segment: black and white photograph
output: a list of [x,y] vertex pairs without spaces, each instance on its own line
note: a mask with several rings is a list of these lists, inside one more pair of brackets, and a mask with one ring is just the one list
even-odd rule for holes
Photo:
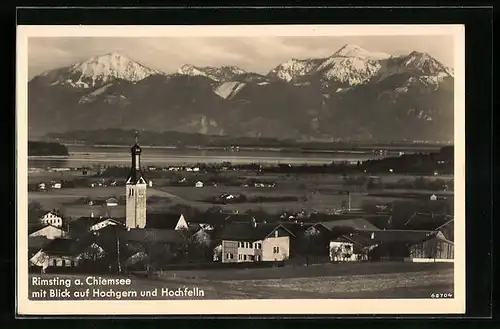
[[465,293],[464,27],[456,25],[187,26],[60,26],[18,26],[17,101],[18,176],[17,264],[19,306],[28,314],[157,314],[428,313],[464,313]]

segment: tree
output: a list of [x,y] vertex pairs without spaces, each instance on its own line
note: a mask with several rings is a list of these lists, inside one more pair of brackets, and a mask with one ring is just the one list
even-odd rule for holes
[[338,261],[342,255],[342,249],[339,245],[338,247],[332,247],[330,250],[330,257],[332,261]]
[[44,210],[42,206],[39,202],[35,201],[31,201],[28,205],[28,224],[38,224],[39,222],[40,217],[42,214]]
[[179,256],[181,261],[194,262],[202,262],[211,261],[212,257],[213,249],[213,243],[208,234],[202,230],[200,230],[193,234],[189,230],[183,229],[179,232],[184,236],[185,242],[181,248],[182,252]]

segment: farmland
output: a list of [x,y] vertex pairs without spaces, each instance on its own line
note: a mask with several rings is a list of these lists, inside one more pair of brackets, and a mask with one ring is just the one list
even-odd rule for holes
[[[345,184],[345,177],[339,174],[264,174],[240,170],[215,173],[194,172],[152,172],[159,178],[151,178],[154,187],[148,188],[148,212],[163,212],[172,206],[177,204],[192,207],[202,212],[214,206],[222,206],[213,200],[224,193],[235,194],[242,194],[248,199],[274,198],[278,201],[245,202],[222,205],[224,207],[241,212],[256,210],[274,213],[297,211],[303,210],[329,213],[347,203],[348,197],[342,192],[351,191],[351,208],[360,208],[366,203],[388,203],[398,200],[405,200],[405,194],[416,192],[410,189],[374,190],[367,191],[363,186]],[[103,199],[114,197],[119,200],[124,197],[123,177],[110,177],[123,186],[91,187],[80,186],[71,188],[51,189],[41,192],[29,191],[29,201],[37,201],[46,209],[59,208],[66,216],[73,217],[88,216],[92,213],[106,213],[102,206],[92,207],[85,204],[82,199]],[[30,183],[57,180],[69,181],[83,178],[80,171],[55,172],[40,171],[28,174]],[[387,184],[397,182],[403,179],[414,179],[413,175],[385,174],[376,177]],[[193,184],[171,184],[182,177],[195,181],[206,181],[215,179],[219,184],[206,184],[201,188],[195,188]],[[252,179],[273,182],[275,187],[255,187],[251,185],[244,187],[244,182]],[[418,194],[424,198],[439,192],[419,189]],[[112,213],[124,215],[123,201],[119,206],[112,209]],[[99,177],[85,177],[90,181],[98,181]],[[281,202],[279,198],[290,198]],[[451,179],[448,177],[440,177],[440,179]],[[429,181],[436,177],[427,177]],[[446,193],[451,197],[453,192]]]
[[[187,205],[203,211],[218,204],[201,201],[207,198],[218,196],[223,193],[243,193],[248,196],[257,195],[290,196],[295,196],[299,197],[299,202],[278,202],[244,203],[226,205],[224,206],[242,212],[251,209],[260,209],[270,213],[277,213],[283,211],[297,211],[302,209],[313,210],[320,212],[328,212],[341,206],[342,202],[347,202],[347,195],[340,195],[334,191],[325,191],[319,192],[312,190],[269,188],[249,188],[220,186],[216,187],[197,188],[189,186],[171,186],[173,187],[148,188],[148,210],[153,212],[160,211],[174,204]],[[58,208],[69,217],[87,216],[92,212],[96,212],[103,207],[88,206],[83,203],[78,204],[77,201],[83,198],[100,198],[119,197],[124,195],[124,187],[105,187],[101,188],[80,188],[52,190],[44,192],[29,192],[28,201],[37,201],[46,209]],[[352,207],[357,209],[365,202],[388,202],[398,199],[397,197],[374,197],[361,193],[353,193],[351,197]],[[123,205],[119,205],[116,209],[123,208]]]

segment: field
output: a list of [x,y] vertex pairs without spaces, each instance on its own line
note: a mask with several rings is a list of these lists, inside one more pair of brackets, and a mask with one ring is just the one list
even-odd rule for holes
[[[368,194],[357,186],[346,187],[343,183],[341,175],[327,174],[307,174],[293,175],[275,174],[258,176],[262,180],[272,181],[276,183],[275,187],[264,187],[260,188],[252,187],[218,185],[199,188],[192,186],[164,186],[162,179],[153,180],[153,188],[148,188],[148,212],[163,212],[175,204],[187,205],[203,211],[214,206],[221,205],[206,201],[225,193],[239,193],[249,197],[274,197],[293,196],[299,201],[252,202],[228,204],[223,207],[241,212],[249,210],[261,210],[270,213],[280,213],[284,211],[298,211],[302,209],[327,213],[339,208],[348,202],[348,197],[341,193],[347,190],[351,190],[351,208],[360,208],[365,203],[389,203],[396,200],[404,200],[401,194],[412,190],[385,191],[385,195],[373,191]],[[125,214],[123,205],[109,209],[88,206],[83,203],[78,204],[77,200],[84,198],[105,198],[114,197],[118,199],[125,195],[125,188],[121,187],[88,187],[53,189],[43,192],[29,192],[29,201],[39,201],[45,209],[59,208],[66,216],[73,217],[88,216],[92,213],[105,213],[109,210],[112,214]],[[50,172],[29,174],[30,181],[46,181],[58,177],[69,180],[78,177],[78,172],[50,173]],[[228,172],[220,175],[242,178],[255,176],[255,172]],[[403,177],[410,178],[412,176],[396,175],[386,175],[382,177],[384,182],[395,182]],[[197,179],[207,178],[210,174],[190,174],[196,175]],[[419,191],[420,194],[431,195],[433,191]]]
[[[153,279],[132,278],[132,286],[125,288],[131,290],[141,290],[167,287],[171,289],[187,287],[197,287],[205,292],[204,298],[215,299],[255,299],[278,298],[306,298],[310,299],[335,298],[430,298],[431,293],[453,293],[453,264],[436,263],[430,264],[422,264],[391,262],[371,263],[325,264],[306,267],[284,267],[280,268],[235,270],[175,271],[164,273]],[[63,275],[56,275],[61,278],[81,278],[87,276]],[[56,276],[54,275],[43,275],[44,279]],[[30,286],[30,291],[36,291],[35,287]],[[126,289],[113,286],[114,289]]]

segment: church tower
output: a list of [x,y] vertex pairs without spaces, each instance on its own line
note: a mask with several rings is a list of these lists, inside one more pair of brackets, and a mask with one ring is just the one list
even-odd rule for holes
[[146,192],[147,184],[141,169],[140,159],[141,153],[141,149],[138,144],[138,136],[136,131],[135,140],[135,144],[131,149],[131,169],[126,182],[126,228],[144,228],[146,225]]

